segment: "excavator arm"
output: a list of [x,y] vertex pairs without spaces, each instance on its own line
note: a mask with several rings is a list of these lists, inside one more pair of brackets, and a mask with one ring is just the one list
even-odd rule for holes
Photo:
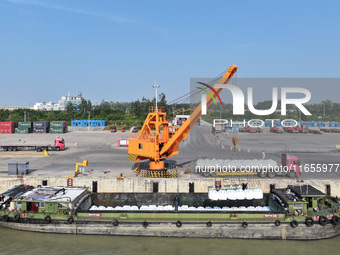
[[[178,154],[178,146],[180,142],[188,137],[188,133],[195,123],[198,121],[202,114],[201,109],[202,109],[201,102],[195,109],[191,115],[175,133],[172,137],[163,147],[160,152],[160,158],[166,158]],[[234,65],[231,65],[221,79],[216,84],[227,84],[235,73],[237,71],[238,67]],[[211,96],[207,95],[207,109],[214,100]],[[223,87],[215,89],[218,94],[222,91]],[[213,93],[214,97],[217,96]]]

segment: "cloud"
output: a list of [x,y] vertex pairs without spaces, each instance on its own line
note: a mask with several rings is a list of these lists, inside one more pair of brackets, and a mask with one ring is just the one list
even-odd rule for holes
[[137,23],[136,21],[129,19],[116,15],[109,15],[97,12],[88,11],[80,9],[75,8],[71,8],[59,5],[52,4],[35,0],[5,0],[5,1],[16,4],[36,6],[44,8],[58,10],[56,11],[66,12],[93,17],[100,18],[108,21],[117,23],[122,24],[133,24]]

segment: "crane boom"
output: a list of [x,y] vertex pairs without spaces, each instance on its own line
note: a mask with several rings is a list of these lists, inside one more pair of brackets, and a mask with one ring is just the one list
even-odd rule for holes
[[[174,154],[172,153],[179,151],[175,149],[182,140],[188,137],[188,133],[193,125],[198,121],[202,114],[201,109],[202,109],[201,102],[195,109],[188,119],[187,119],[175,134],[166,144],[162,149],[160,153],[161,156],[167,153],[169,158],[170,157]],[[217,84],[227,84],[237,70],[238,66],[232,65],[219,81],[218,80]],[[207,109],[213,101],[213,98],[207,95]],[[215,90],[218,94],[221,92],[223,88],[219,88]],[[218,96],[213,93],[214,97]]]
[[[165,177],[164,172],[164,161],[165,159],[178,154],[178,147],[180,142],[188,137],[188,133],[193,125],[198,121],[202,114],[201,107],[201,102],[189,117],[178,130],[174,127],[169,127],[165,111],[160,107],[151,107],[149,113],[137,138],[129,140],[128,155],[129,160],[134,161],[138,161],[146,159],[150,159],[149,166],[149,172],[151,177]],[[227,84],[238,69],[239,68],[233,64],[216,84]],[[214,99],[207,95],[207,109]],[[215,90],[217,94],[214,93],[214,97],[220,93],[223,88],[217,88]],[[162,173],[155,175],[151,172]]]

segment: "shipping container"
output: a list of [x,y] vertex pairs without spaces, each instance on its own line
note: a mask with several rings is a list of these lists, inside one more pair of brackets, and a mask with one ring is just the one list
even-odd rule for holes
[[50,127],[50,133],[65,133],[65,128],[63,127]]
[[71,126],[86,127],[90,126],[93,127],[102,126],[106,126],[106,121],[104,120],[71,120]]
[[18,128],[32,128],[32,122],[18,122]]
[[51,122],[50,125],[51,128],[64,128],[65,126],[65,122]]
[[63,123],[64,126],[58,126],[58,124],[54,124],[57,125],[53,127],[64,127],[65,129],[65,133],[68,132],[68,121],[53,121],[53,123]]
[[21,134],[25,134],[32,133],[32,129],[30,128],[24,128],[20,127],[15,129],[15,133]]
[[6,128],[0,127],[0,134],[10,134],[14,133],[14,127],[12,128]]
[[98,126],[98,121],[96,120],[91,120],[89,121],[88,122],[88,126],[94,127]]
[[33,133],[48,133],[49,132],[49,128],[42,128],[34,127],[33,129]]
[[0,122],[0,128],[16,128],[18,123],[16,122]]
[[100,126],[106,126],[106,121],[104,120],[100,120],[98,121],[99,125]]
[[46,121],[42,121],[38,122],[34,122],[33,125],[34,128],[48,128],[50,126],[50,122]]
[[50,127],[53,128],[64,128],[65,132],[68,132],[68,122],[66,121],[54,121],[50,123]]

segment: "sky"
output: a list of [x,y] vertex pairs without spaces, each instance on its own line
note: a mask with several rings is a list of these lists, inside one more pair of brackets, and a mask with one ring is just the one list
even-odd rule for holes
[[[60,97],[68,94],[75,95],[80,90],[86,99],[99,103],[103,99],[110,101],[130,101],[140,99],[144,96],[151,99],[155,93],[152,87],[156,80],[160,86],[159,93],[165,93],[169,102],[185,94],[190,91],[190,78],[201,77],[214,77],[233,64],[238,66],[237,78],[339,78],[340,64],[340,15],[340,1],[226,1],[175,1],[123,1],[101,0],[0,0],[0,106],[32,106],[36,102],[58,101]],[[334,86],[313,95],[314,99],[326,99],[339,93],[340,89]]]

